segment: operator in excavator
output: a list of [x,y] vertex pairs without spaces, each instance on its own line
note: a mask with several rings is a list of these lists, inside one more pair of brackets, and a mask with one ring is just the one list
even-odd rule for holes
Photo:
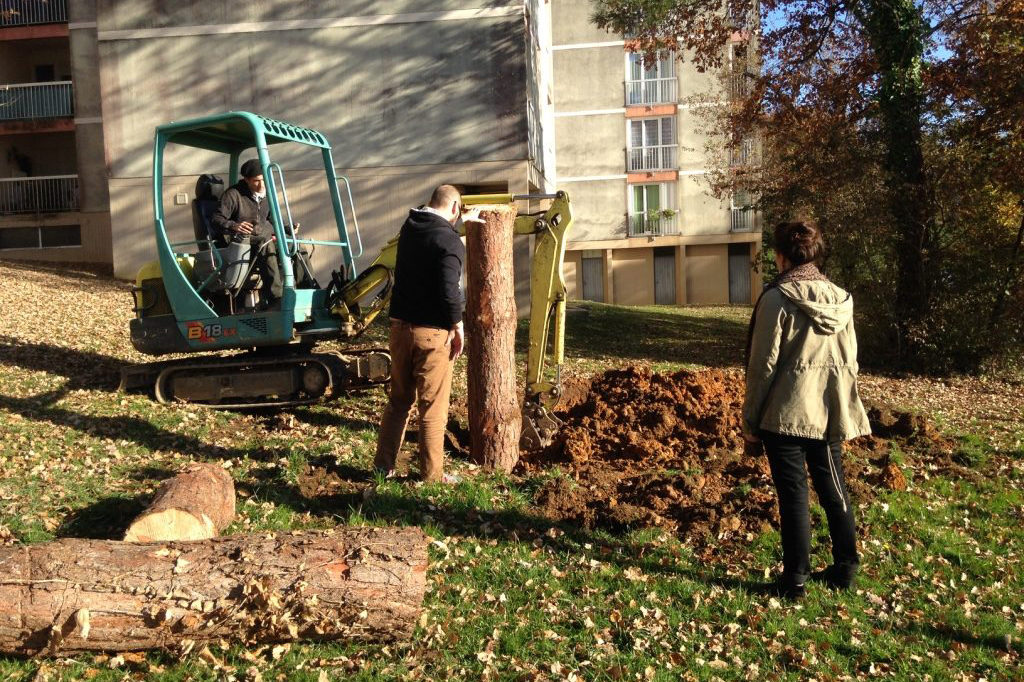
[[456,482],[455,476],[443,474],[444,432],[447,424],[453,365],[463,348],[463,321],[464,299],[461,282],[465,251],[457,226],[460,218],[467,223],[480,221],[478,208],[463,212],[460,192],[450,184],[435,188],[428,205],[411,210],[399,233],[390,314],[389,344],[392,365],[389,401],[382,416],[374,467],[381,475],[392,476],[413,404],[417,404],[419,411],[418,457],[421,477],[424,482]]
[[[220,203],[211,220],[214,227],[222,236],[225,242],[248,239],[256,258],[256,264],[262,280],[261,307],[267,309],[279,302],[283,292],[283,284],[278,261],[276,239],[269,218],[270,207],[267,198],[263,172],[258,159],[251,159],[241,164],[239,181],[223,193]],[[317,288],[306,255],[299,251],[293,259],[297,288]]]

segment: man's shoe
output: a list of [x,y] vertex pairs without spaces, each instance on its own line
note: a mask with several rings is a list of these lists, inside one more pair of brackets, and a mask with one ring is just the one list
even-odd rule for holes
[[836,590],[847,590],[851,589],[855,581],[856,574],[858,569],[858,565],[844,564],[837,565],[833,564],[823,570],[812,573],[811,579],[824,584],[830,588]]

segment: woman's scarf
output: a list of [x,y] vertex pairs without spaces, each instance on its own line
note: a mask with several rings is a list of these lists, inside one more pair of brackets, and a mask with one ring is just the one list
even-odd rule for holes
[[745,371],[749,364],[752,341],[757,313],[761,300],[766,292],[787,282],[802,281],[829,281],[826,276],[822,274],[814,262],[808,262],[791,268],[779,274],[769,283],[764,287],[755,304],[748,326],[744,364]]

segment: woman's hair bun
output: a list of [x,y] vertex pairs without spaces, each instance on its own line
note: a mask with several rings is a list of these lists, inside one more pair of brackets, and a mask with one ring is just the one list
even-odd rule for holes
[[824,243],[819,229],[816,224],[810,221],[779,222],[774,231],[775,250],[780,253],[794,266],[817,261],[821,258],[824,252]]

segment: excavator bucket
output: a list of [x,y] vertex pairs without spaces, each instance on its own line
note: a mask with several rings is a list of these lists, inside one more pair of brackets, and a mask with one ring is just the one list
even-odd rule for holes
[[554,437],[564,423],[556,417],[543,406],[537,403],[527,402],[523,406],[520,448],[526,450],[536,450],[550,445]]

